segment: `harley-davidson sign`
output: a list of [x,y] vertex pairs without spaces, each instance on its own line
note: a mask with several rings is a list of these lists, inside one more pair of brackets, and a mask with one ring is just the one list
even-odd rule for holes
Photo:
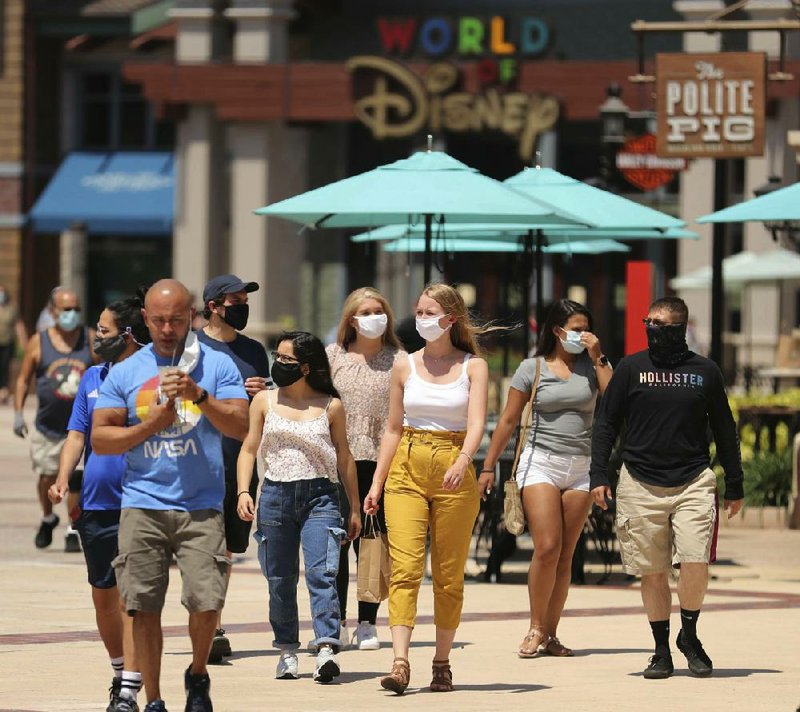
[[652,134],[647,134],[626,140],[622,148],[616,155],[616,166],[626,181],[645,192],[653,191],[671,182],[679,171],[685,170],[688,163],[686,159],[679,157],[666,158],[656,155],[656,136]]
[[763,155],[766,75],[766,58],[764,53],[731,52],[710,54],[658,54],[656,58],[656,99],[658,116],[657,151],[659,156],[693,158],[697,157],[732,158]]

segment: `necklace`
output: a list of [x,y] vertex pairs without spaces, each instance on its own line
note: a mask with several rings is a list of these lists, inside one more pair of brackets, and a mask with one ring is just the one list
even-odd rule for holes
[[452,353],[439,357],[434,357],[429,355],[423,350],[423,359],[429,360],[435,362],[433,363],[438,363],[447,359],[451,357]]

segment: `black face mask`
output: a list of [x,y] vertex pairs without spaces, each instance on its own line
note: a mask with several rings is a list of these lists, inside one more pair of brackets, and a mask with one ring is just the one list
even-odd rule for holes
[[249,315],[249,304],[236,304],[234,305],[225,305],[225,315],[221,318],[229,325],[236,330],[239,331],[245,328],[247,324]]
[[98,336],[94,337],[93,346],[94,352],[104,361],[115,362],[125,350],[127,345],[124,333],[116,336],[103,339]]
[[303,377],[300,363],[282,363],[278,361],[274,361],[271,368],[271,376],[274,383],[279,387],[284,387],[292,385]]
[[679,364],[688,357],[689,351],[686,339],[687,325],[684,323],[658,326],[651,324],[646,326],[649,353],[654,363],[670,366]]

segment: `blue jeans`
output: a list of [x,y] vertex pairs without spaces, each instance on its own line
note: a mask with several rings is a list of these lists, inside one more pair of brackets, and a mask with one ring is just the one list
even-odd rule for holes
[[292,650],[300,648],[297,591],[299,576],[299,552],[302,545],[306,580],[309,593],[314,634],[313,645],[331,644],[337,651],[341,645],[339,607],[336,582],[342,540],[345,536],[339,506],[337,486],[326,477],[292,482],[277,482],[265,479],[258,508],[257,531],[253,534],[259,545],[258,554],[261,568],[269,587],[269,619],[275,638],[273,645],[279,649]]

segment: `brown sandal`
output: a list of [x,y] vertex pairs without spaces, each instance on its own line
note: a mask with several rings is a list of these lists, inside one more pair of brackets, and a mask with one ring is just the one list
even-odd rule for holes
[[518,649],[518,656],[521,658],[534,658],[541,654],[541,648],[548,643],[549,637],[540,627],[532,626],[524,638]]
[[431,692],[448,692],[453,691],[452,673],[450,667],[449,660],[440,661],[434,660],[432,664],[432,680],[430,686]]
[[573,656],[573,650],[563,645],[557,637],[553,636],[541,647],[541,652],[548,655],[558,657],[568,657]]
[[381,687],[385,689],[393,692],[398,695],[402,695],[407,688],[410,680],[410,663],[406,658],[396,657],[393,661],[391,673],[380,680]]

